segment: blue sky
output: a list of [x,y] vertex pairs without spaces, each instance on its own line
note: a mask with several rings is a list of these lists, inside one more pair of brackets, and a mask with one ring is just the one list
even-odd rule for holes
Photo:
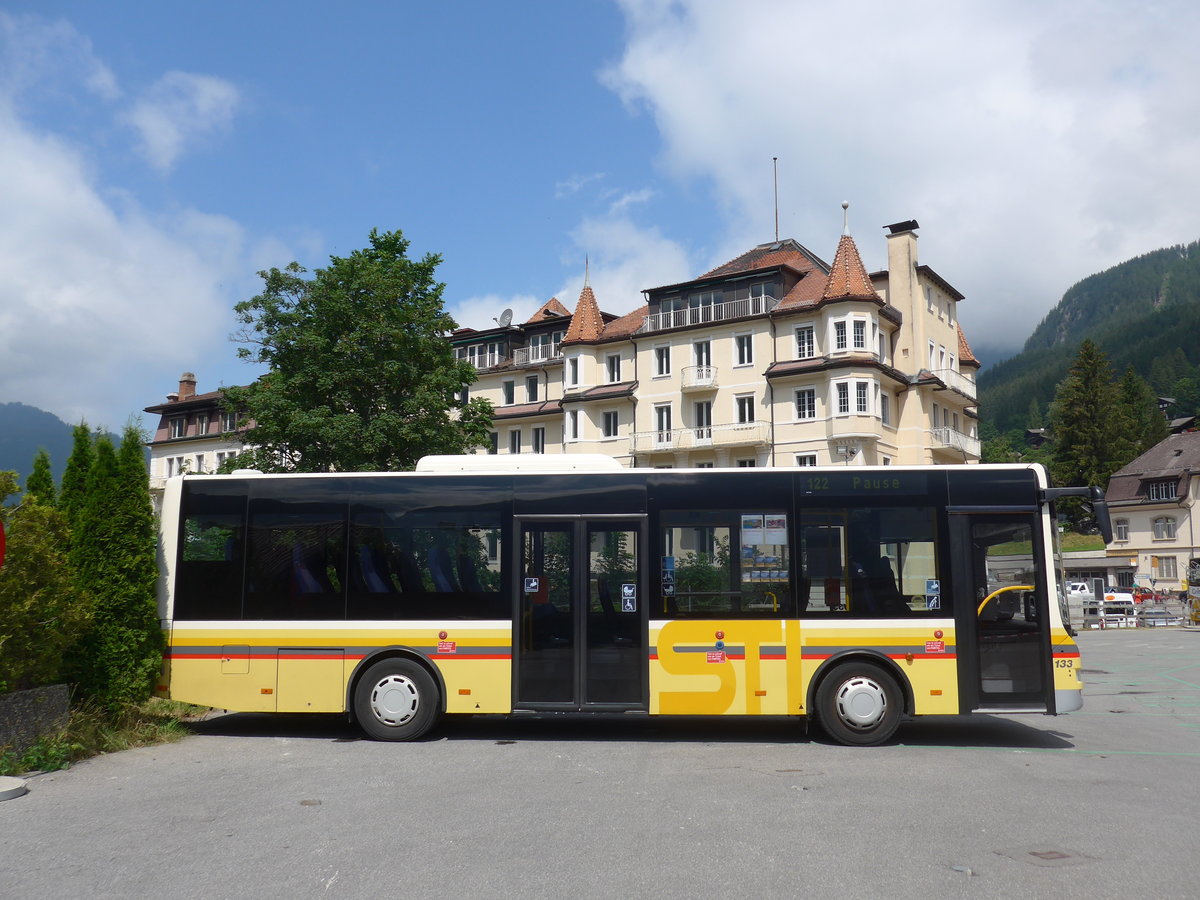
[[679,0],[400,3],[40,2],[0,2],[0,402],[30,402],[63,418],[115,428],[174,388],[181,370],[195,371],[202,392],[258,374],[235,358],[233,304],[258,292],[257,270],[296,260],[312,269],[364,245],[370,228],[403,229],[415,253],[440,252],[446,303],[461,324],[484,327],[507,306],[521,319],[552,295],[574,306],[589,257],[591,282],[603,309],[623,314],[641,303],[642,289],[695,276],[774,235],[772,157],[779,157],[779,231],[830,259],[842,227],[841,200],[850,200],[850,226],[869,269],[884,267],[883,225],[915,217],[921,223],[921,258],[967,296],[959,308],[967,336],[982,355],[1017,347],[1072,282],[1136,254],[1200,238],[1200,60],[1190,42],[1200,30],[1200,9],[1189,1],[1148,4],[1135,14],[1123,2],[924,3]]

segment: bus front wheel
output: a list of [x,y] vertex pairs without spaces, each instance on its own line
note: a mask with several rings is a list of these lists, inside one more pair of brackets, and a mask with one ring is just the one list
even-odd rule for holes
[[360,680],[355,690],[354,705],[355,715],[361,729],[370,737],[377,740],[396,741],[415,740],[428,732],[437,719],[439,703],[438,691],[434,680],[422,666],[410,660],[395,658],[380,661],[369,667]]
[[848,662],[836,666],[821,682],[817,695],[817,713],[820,724],[831,738],[843,744],[863,746],[883,743],[893,736],[899,724],[902,713],[902,695],[894,677],[881,667],[869,662]]

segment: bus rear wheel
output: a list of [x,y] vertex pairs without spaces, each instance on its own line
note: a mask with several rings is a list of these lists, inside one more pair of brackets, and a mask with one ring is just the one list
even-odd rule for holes
[[380,661],[369,667],[360,680],[355,690],[354,711],[359,726],[370,738],[387,741],[407,741],[419,738],[428,732],[438,717],[440,701],[435,681],[422,666],[410,660],[395,658]]
[[836,666],[821,682],[816,696],[817,714],[821,726],[832,739],[847,745],[865,746],[883,743],[892,737],[899,725],[902,713],[902,695],[894,677],[881,667],[870,662],[848,662]]

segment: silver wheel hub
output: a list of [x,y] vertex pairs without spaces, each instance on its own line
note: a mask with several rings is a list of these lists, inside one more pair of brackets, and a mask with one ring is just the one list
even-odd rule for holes
[[882,721],[887,711],[887,696],[882,686],[870,678],[863,676],[857,676],[842,682],[835,695],[835,707],[839,719],[849,727],[860,730],[868,729],[877,725]]
[[393,727],[405,725],[413,719],[420,707],[420,697],[415,683],[410,679],[402,675],[393,674],[385,677],[376,683],[372,690],[370,700],[370,709],[375,718],[382,724]]

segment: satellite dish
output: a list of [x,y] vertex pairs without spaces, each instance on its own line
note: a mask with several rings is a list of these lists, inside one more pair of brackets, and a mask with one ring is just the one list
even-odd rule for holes
[[510,325],[513,317],[513,312],[511,308],[506,308],[500,315],[500,317],[496,320],[501,327],[506,327]]

